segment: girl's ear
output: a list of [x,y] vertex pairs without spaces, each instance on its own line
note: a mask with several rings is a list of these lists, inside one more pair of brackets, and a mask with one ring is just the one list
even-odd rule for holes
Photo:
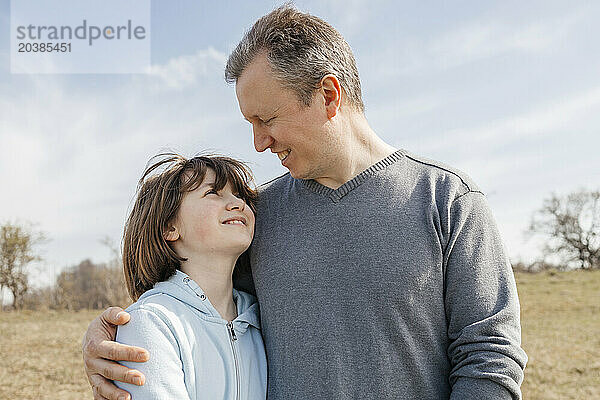
[[163,234],[163,236],[166,241],[173,242],[179,239],[180,236],[177,227],[171,224],[169,224],[166,230]]

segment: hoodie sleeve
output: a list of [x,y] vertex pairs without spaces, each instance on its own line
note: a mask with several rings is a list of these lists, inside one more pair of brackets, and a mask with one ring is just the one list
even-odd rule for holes
[[129,311],[131,318],[127,324],[118,327],[116,341],[124,344],[142,347],[148,350],[150,354],[150,360],[143,363],[120,361],[121,364],[129,368],[137,369],[145,375],[146,380],[144,386],[139,386],[116,381],[114,383],[120,388],[129,392],[134,400],[190,399],[186,387],[183,366],[180,356],[179,345],[167,322],[154,311],[142,308]]
[[521,399],[520,387],[527,358],[521,347],[521,335],[518,298],[515,280],[493,216],[482,193],[472,191],[456,198],[450,208],[450,227],[448,243],[444,254],[446,269],[445,299],[449,341],[448,354],[451,363],[450,382],[452,386],[451,399]]

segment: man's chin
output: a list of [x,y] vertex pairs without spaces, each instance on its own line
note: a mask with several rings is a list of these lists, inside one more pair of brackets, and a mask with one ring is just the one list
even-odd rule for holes
[[283,167],[287,168],[291,176],[296,179],[309,180],[314,179],[317,177],[315,173],[309,170],[302,170],[300,169],[287,166]]
[[302,179],[307,180],[312,178],[306,175],[309,175],[305,173],[300,173],[300,172],[294,169],[288,168],[286,167],[288,170],[291,176],[296,179]]

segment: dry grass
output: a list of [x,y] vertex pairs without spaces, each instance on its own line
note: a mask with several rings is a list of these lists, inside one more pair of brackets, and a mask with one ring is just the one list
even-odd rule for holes
[[556,273],[546,272],[538,274],[520,274],[516,276],[521,305],[523,346],[529,357],[525,378],[522,388],[524,399],[562,400],[569,399],[600,399],[600,271],[572,271]]
[[[524,399],[562,400],[573,399],[600,399],[600,272],[573,271],[557,273],[516,274],[522,310],[523,346],[530,357],[523,388]],[[0,313],[0,399],[92,399],[91,392],[84,377],[80,351],[80,342],[87,325],[99,312],[95,311],[79,312],[20,312]]]
[[88,311],[74,312],[60,311],[32,312],[24,311],[22,312],[8,312],[0,313],[0,399],[79,399],[92,398],[91,392],[84,374],[81,353],[81,340],[89,322],[100,312]]

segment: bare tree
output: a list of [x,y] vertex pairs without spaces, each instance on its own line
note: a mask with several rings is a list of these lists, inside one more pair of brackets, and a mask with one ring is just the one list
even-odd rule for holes
[[534,213],[528,233],[541,235],[547,238],[544,250],[545,254],[553,254],[559,257],[565,266],[587,269],[600,268],[600,191],[592,191],[581,190],[562,197],[552,194],[550,198],[545,200],[541,209]]
[[13,223],[6,223],[0,226],[0,293],[6,287],[13,293],[13,308],[21,308],[23,304],[23,299],[29,288],[26,268],[32,261],[41,259],[34,252],[34,246],[43,240],[43,236],[40,232],[35,232],[30,226]]

